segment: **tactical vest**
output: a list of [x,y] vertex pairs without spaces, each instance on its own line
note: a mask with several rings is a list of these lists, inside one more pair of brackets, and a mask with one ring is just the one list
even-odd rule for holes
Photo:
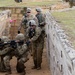
[[41,24],[44,20],[44,15],[41,13],[37,14],[36,13],[37,20],[38,18],[39,28],[40,26],[40,22]]
[[22,56],[27,50],[27,46],[28,45],[24,44],[20,46],[18,46],[17,51],[17,55]]
[[28,27],[29,27],[29,26],[28,22],[33,19],[34,19],[33,15],[31,15],[28,17],[25,13],[24,17],[23,26],[24,29]]

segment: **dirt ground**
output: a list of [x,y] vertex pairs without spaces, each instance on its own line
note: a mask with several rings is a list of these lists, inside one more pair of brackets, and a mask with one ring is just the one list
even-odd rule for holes
[[[49,69],[48,65],[49,67],[48,63],[46,50],[44,48],[43,57],[43,61],[42,59],[43,63],[42,61],[42,66],[41,70],[33,70],[31,69],[34,64],[33,63],[32,56],[29,55],[29,61],[25,63],[26,67],[26,75],[51,75]],[[12,72],[12,74],[10,75],[19,75],[16,71],[16,67],[15,69],[16,63],[16,59],[17,58],[13,57],[10,64],[11,64]],[[5,73],[0,73],[0,75],[5,75]]]

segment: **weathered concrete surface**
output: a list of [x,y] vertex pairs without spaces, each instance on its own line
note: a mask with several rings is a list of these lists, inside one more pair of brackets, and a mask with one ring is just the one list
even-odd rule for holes
[[46,27],[47,39],[47,43],[48,57],[50,61],[50,66],[52,75],[75,75],[75,51],[71,45],[69,41],[68,39],[67,41],[67,36],[57,22],[55,21],[50,12],[47,12],[46,15],[46,19],[47,23]]

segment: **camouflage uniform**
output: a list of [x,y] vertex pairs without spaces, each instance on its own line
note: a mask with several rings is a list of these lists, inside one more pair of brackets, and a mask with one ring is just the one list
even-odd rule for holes
[[[0,55],[0,72],[5,72],[6,71],[5,68],[4,64],[3,59],[4,56]],[[3,44],[4,41],[0,38],[0,44]],[[1,47],[0,45],[0,51],[2,51],[3,49],[2,45]],[[0,52],[0,53],[1,53],[2,52]]]
[[11,44],[6,45],[2,51],[0,51],[0,55],[3,56],[3,60],[5,68],[7,72],[6,75],[9,75],[11,72],[10,61],[13,56],[16,56],[17,58],[17,67],[16,65],[17,72],[22,73],[24,73],[20,75],[25,75],[25,73],[24,68],[25,68],[24,64],[28,59],[27,60],[28,53],[27,46],[28,45],[24,44],[24,35],[21,33],[16,36],[16,40],[18,43],[17,44],[17,48],[13,48],[9,45]]
[[[35,28],[35,32],[33,33],[35,33],[31,39],[30,37],[30,40],[33,44],[33,58],[34,64],[34,68],[39,69],[41,69],[42,57],[43,49],[44,43],[44,39],[42,33],[42,29],[41,28],[36,26]],[[33,25],[33,24],[32,23],[32,25]]]
[[[20,25],[18,30],[20,31],[22,26],[24,30],[24,35],[26,39],[25,40],[26,42],[28,38],[26,36],[26,30],[30,27],[29,24],[30,19],[31,20],[35,20],[38,25],[38,21],[37,18],[33,15],[31,13],[31,9],[29,8],[27,8],[27,12],[23,17]],[[32,43],[29,47],[31,55],[32,55]],[[30,13],[29,14],[29,12],[30,12]],[[30,15],[27,15],[28,14]]]
[[[11,74],[10,60],[12,59],[13,56],[12,52],[15,50],[12,48],[11,47],[8,47],[3,50],[2,52],[0,52],[0,53],[2,53],[2,55],[4,54],[3,62],[4,61],[4,66],[5,66],[6,71],[7,72],[6,75],[8,75]],[[1,55],[1,54],[0,55]]]
[[46,18],[45,14],[42,14],[42,10],[40,8],[36,8],[37,13],[36,16],[38,20],[38,26],[42,28],[45,26],[46,22],[45,21],[45,16]]
[[[12,54],[11,54],[13,50],[13,48],[9,47],[8,43],[7,45],[3,46],[2,50],[0,50],[0,56],[2,57],[1,61],[2,60],[4,68],[3,67],[3,71],[5,68],[5,71],[8,73],[6,75],[10,74],[11,73],[10,60],[12,58]],[[9,40],[7,36],[2,36],[2,38],[1,38],[4,44],[5,43],[9,41]]]
[[46,26],[45,17],[46,17],[44,13],[43,15],[42,12],[41,8],[36,8],[37,13],[36,16],[38,20],[38,25],[42,30],[43,35],[45,38],[45,24]]
[[31,14],[27,15],[28,12],[31,12],[31,9],[29,8],[28,7],[27,12],[23,17],[20,25],[18,29],[20,32],[21,28],[22,27],[23,27],[25,32],[26,32],[26,30],[29,26],[29,21],[31,20],[35,20],[37,24],[38,22],[38,21],[36,17],[30,13]]
[[15,52],[17,54],[15,54],[17,58],[17,62],[16,69],[18,73],[23,73],[20,75],[25,75],[25,68],[24,63],[27,62],[28,58],[28,49],[26,44],[24,44],[24,35],[21,33],[16,36],[16,41],[22,41],[18,43],[17,44],[17,48]]

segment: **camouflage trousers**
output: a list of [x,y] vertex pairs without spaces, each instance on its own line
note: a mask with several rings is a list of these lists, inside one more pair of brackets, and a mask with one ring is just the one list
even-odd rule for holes
[[[28,53],[25,53],[27,54],[20,56],[22,57],[16,56],[17,60],[17,62],[16,69],[18,73],[25,72],[24,68],[25,69],[24,63],[27,62],[28,58],[27,59]],[[11,72],[10,61],[12,57],[16,55],[15,54],[14,52],[13,56],[9,55],[6,55],[3,59],[4,64],[5,66],[6,72],[9,72],[7,73]]]
[[36,68],[41,67],[42,59],[43,50],[44,46],[44,40],[40,43],[34,43],[33,46],[33,50],[32,51],[33,55],[33,59],[35,67],[38,67]]
[[31,42],[29,46],[29,50],[31,57],[33,55],[32,50],[33,52],[33,43]]
[[10,61],[11,59],[12,58],[8,55],[4,57],[3,60],[5,67],[5,68],[7,72],[11,72]]
[[26,55],[22,55],[20,58],[18,55],[17,60],[17,62],[16,69],[18,73],[23,73],[23,75],[27,74],[26,73],[25,68],[26,68],[24,64],[24,63],[28,61],[30,59],[27,58],[28,54],[24,54]]

